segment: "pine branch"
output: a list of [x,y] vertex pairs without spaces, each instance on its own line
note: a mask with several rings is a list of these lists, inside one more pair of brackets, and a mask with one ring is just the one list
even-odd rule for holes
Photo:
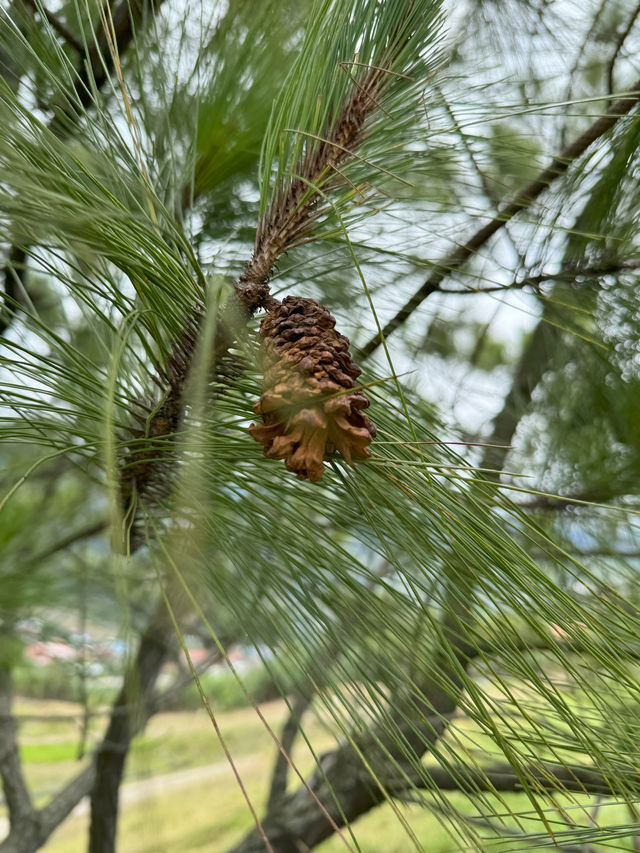
[[[113,23],[113,33],[101,32],[88,51],[85,61],[79,66],[77,75],[73,85],[73,95],[77,99],[78,107],[82,109],[92,104],[94,87],[100,90],[110,77],[117,56],[121,55],[135,39],[137,29],[142,23],[147,12],[152,16],[157,13],[164,0],[121,0],[123,1],[111,11],[111,19]],[[74,124],[80,114],[74,105],[71,112],[67,112],[67,117]],[[53,128],[61,128],[60,120],[53,119]],[[71,109],[73,99],[69,98],[68,102]],[[114,38],[113,51],[111,47],[112,34]],[[67,133],[69,128],[64,128]]]
[[77,51],[80,55],[84,55],[84,45],[80,39],[54,14],[36,0],[23,0],[24,3],[31,8],[34,12],[43,17],[49,23],[52,28],[63,40],[67,44]]
[[587,490],[569,495],[542,495],[535,497],[528,501],[518,503],[519,509],[532,510],[552,510],[556,511],[587,504],[604,504],[615,498],[629,493],[627,489],[622,490],[615,484],[611,484],[604,487]]
[[615,66],[626,40],[630,34],[640,14],[640,3],[638,3],[632,13],[628,21],[627,26],[623,28],[619,35],[615,45],[614,50],[607,66],[607,74],[608,92],[612,97],[614,93],[614,76]]
[[[429,767],[426,774],[413,780],[412,788],[454,791],[459,791],[471,794],[496,791],[505,792],[523,792],[522,777],[513,772],[513,768],[507,762],[480,769],[468,766],[456,768]],[[523,768],[527,778],[534,780],[541,790],[558,793],[562,792],[584,794],[616,795],[624,792],[617,790],[612,778],[592,767],[565,765],[558,763],[540,762]],[[640,773],[630,767],[624,774],[625,780],[631,785],[640,783]]]
[[[397,696],[390,703],[392,720],[398,732],[390,736],[388,724],[364,736],[356,736],[357,752],[350,742],[322,756],[318,768],[307,782],[316,799],[311,798],[305,786],[280,800],[279,805],[264,818],[263,827],[276,853],[293,853],[301,848],[310,850],[332,835],[334,828],[327,819],[325,812],[330,815],[334,824],[341,828],[384,802],[387,797],[362,764],[359,753],[365,754],[369,762],[382,750],[386,760],[397,766],[408,765],[408,755],[420,756],[434,748],[448,727],[464,689],[462,673],[471,662],[473,649],[459,634],[459,619],[465,618],[458,589],[451,595],[450,608],[442,627],[445,643],[434,659],[433,672],[440,676],[436,679],[425,678],[417,685],[422,697],[418,707],[415,700],[409,705]],[[254,830],[229,853],[258,853],[263,842]],[[451,656],[456,658],[457,670],[451,668]],[[445,678],[449,688],[445,691],[441,685]],[[324,812],[318,806],[318,801],[323,805]]]
[[237,284],[237,291],[241,300],[257,307],[264,305],[268,295],[268,281],[279,257],[302,242],[309,233],[316,219],[325,208],[317,188],[321,184],[341,173],[342,168],[354,157],[354,153],[365,137],[367,122],[379,108],[379,101],[387,78],[386,66],[377,66],[369,69],[361,82],[355,81],[351,92],[332,126],[327,128],[324,135],[318,138],[318,145],[310,145],[304,159],[295,170],[295,176],[288,186],[280,188],[267,214],[261,218],[257,231],[252,259],[247,264]]
[[504,291],[525,289],[530,288],[535,291],[539,291],[540,285],[553,281],[569,281],[580,284],[576,279],[595,279],[610,275],[615,275],[640,269],[640,260],[630,260],[624,262],[601,265],[580,267],[574,265],[570,265],[556,272],[541,273],[518,278],[508,284],[474,288],[470,287],[448,288],[438,287],[438,292],[457,295],[497,293]]
[[533,392],[548,368],[553,350],[559,336],[557,328],[547,322],[548,302],[542,317],[533,331],[515,369],[510,389],[504,400],[502,408],[493,420],[490,444],[500,446],[486,446],[479,468],[494,470],[496,474],[486,474],[487,479],[492,479],[498,482],[515,432],[522,416],[530,404]]
[[[214,376],[227,358],[230,347],[245,334],[247,320],[259,309],[273,305],[269,292],[269,281],[278,258],[305,239],[327,205],[319,188],[341,178],[343,167],[356,156],[355,151],[366,136],[368,122],[380,108],[380,99],[389,80],[388,69],[404,45],[400,42],[389,56],[368,68],[360,81],[353,79],[353,86],[337,115],[322,135],[311,143],[288,184],[279,188],[269,209],[259,221],[252,256],[235,284],[233,292],[224,311],[216,321],[215,348],[209,360],[209,369]],[[129,536],[123,547],[132,553],[144,541],[138,526],[139,502],[153,502],[165,496],[171,484],[167,463],[174,451],[175,436],[181,427],[184,408],[183,396],[202,324],[203,309],[198,305],[187,322],[182,338],[174,344],[167,369],[159,374],[157,382],[166,388],[163,401],[146,420],[145,435],[155,441],[127,453],[124,462],[121,489],[123,513],[128,522]],[[131,433],[137,438],[144,437],[138,429]]]
[[[440,676],[435,680],[424,679],[417,685],[423,700],[420,707],[403,708],[398,700],[391,703],[401,738],[390,741],[387,727],[369,741],[358,741],[359,749],[369,758],[371,747],[376,751],[381,743],[385,745],[387,757],[401,766],[406,766],[408,751],[419,757],[433,750],[447,729],[464,691],[464,674],[478,652],[478,648],[466,639],[474,584],[473,568],[469,567],[450,586],[443,608],[445,613],[442,628],[443,643],[434,656],[432,671]],[[321,765],[309,780],[309,786],[325,807],[340,828],[384,802],[384,794],[363,768],[360,759],[349,743],[323,757]],[[303,787],[282,800],[276,813],[268,814],[263,824],[276,853],[290,853],[303,845],[312,849],[332,834],[334,830]],[[552,349],[542,345],[547,325],[541,321],[533,334],[516,370],[511,391],[506,397],[502,410],[493,422],[497,444],[509,446],[522,416],[528,408],[533,391],[543,374]],[[506,457],[506,448],[487,447],[481,467],[501,470]],[[253,832],[229,853],[259,853],[261,840]],[[398,742],[405,744],[399,751]]]
[[12,323],[15,312],[22,302],[25,279],[25,271],[26,253],[22,247],[13,244],[9,251],[7,260],[2,273],[3,277],[4,293],[3,303],[0,309],[0,337],[2,337]]
[[481,228],[461,246],[442,259],[436,266],[435,270],[423,284],[386,324],[380,333],[367,342],[356,354],[361,360],[372,354],[382,342],[401,326],[422,303],[428,297],[439,290],[440,284],[456,270],[461,268],[486,242],[520,212],[529,208],[540,195],[556,180],[565,173],[574,162],[585,153],[590,146],[610,130],[636,106],[640,93],[640,79],[629,90],[629,96],[618,100],[584,132],[558,155],[552,161],[537,177],[524,188],[488,223]]
[[58,540],[40,551],[33,556],[28,557],[29,562],[38,564],[48,559],[55,554],[82,540],[93,537],[107,529],[109,522],[108,518],[103,518],[88,524],[77,530],[62,537]]
[[[114,65],[114,55],[109,48],[109,40],[106,33],[102,33],[86,54],[84,46],[78,43],[81,60],[77,66],[77,72],[69,99],[64,121],[57,114],[49,123],[49,128],[62,137],[70,135],[80,115],[80,110],[70,108],[74,96],[79,106],[85,109],[91,102],[93,97],[92,80],[97,89],[101,89],[107,81]],[[26,274],[26,261],[30,247],[14,244],[10,249],[2,273],[4,288],[3,306],[0,310],[0,338],[7,330],[13,321],[16,309],[21,303]],[[147,0],[123,0],[112,12],[115,38],[115,53],[120,56],[130,45],[143,19],[147,5]],[[165,0],[157,0],[149,5],[149,13],[154,15]],[[40,12],[43,8],[34,0],[23,0]],[[47,15],[50,25],[54,25]]]

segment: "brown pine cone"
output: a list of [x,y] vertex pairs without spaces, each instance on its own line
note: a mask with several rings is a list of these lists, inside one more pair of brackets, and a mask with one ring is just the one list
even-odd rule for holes
[[362,372],[350,359],[348,339],[335,330],[335,320],[328,310],[313,299],[289,296],[269,311],[260,326],[265,362],[264,389],[259,401],[254,406],[255,413],[262,416],[263,425],[252,424],[249,430],[252,436],[264,445],[264,455],[269,458],[285,460],[286,467],[300,478],[320,482],[324,472],[323,462],[337,450],[351,465],[353,457],[368,458],[371,454],[368,446],[376,433],[376,428],[362,411],[370,405],[363,391],[349,391],[357,385],[355,379]]

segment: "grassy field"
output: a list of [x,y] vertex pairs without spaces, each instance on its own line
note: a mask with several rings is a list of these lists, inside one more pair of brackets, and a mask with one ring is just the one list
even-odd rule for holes
[[[144,735],[135,741],[128,761],[119,832],[119,853],[189,853],[193,851],[224,853],[252,826],[250,814],[209,719],[203,711],[160,714],[151,721]],[[31,701],[18,704],[19,714],[50,716],[50,720],[28,718],[21,726],[22,751],[26,773],[38,802],[43,802],[66,778],[70,778],[83,764],[76,759],[78,744],[78,724],[68,717],[80,710],[66,703],[47,703]],[[357,845],[350,841],[350,848],[365,853],[407,853],[417,847],[433,853],[452,853],[474,849],[443,827],[433,812],[420,807],[395,804],[395,811],[388,804],[358,821],[354,828]],[[276,750],[272,740],[252,708],[219,713],[218,722],[252,804],[260,815]],[[87,815],[85,806],[84,813],[72,816],[52,837],[44,849],[48,853],[82,853],[86,845]],[[503,810],[523,814],[521,827],[529,831],[539,830],[540,822],[531,818],[531,805],[523,793],[505,797]],[[305,721],[305,729],[316,750],[322,751],[333,745],[333,738],[320,721],[310,716]],[[283,702],[273,702],[262,706],[263,713],[277,732],[284,720],[286,709]],[[588,813],[574,803],[563,816],[560,811],[550,812],[550,820],[559,827],[570,814],[579,824],[588,821]],[[314,760],[300,737],[293,757],[302,774],[312,768]],[[600,823],[627,822],[630,816],[619,807],[603,807],[598,815]],[[336,836],[317,848],[320,853],[338,853],[348,847]],[[462,797],[450,796],[447,803],[469,812],[469,805]],[[104,721],[96,720],[89,734],[89,746],[96,740]],[[510,844],[499,849],[533,850],[532,846]],[[630,839],[621,843],[618,849],[634,849]],[[415,838],[413,842],[401,822],[409,824]],[[489,829],[480,832],[490,837]]]

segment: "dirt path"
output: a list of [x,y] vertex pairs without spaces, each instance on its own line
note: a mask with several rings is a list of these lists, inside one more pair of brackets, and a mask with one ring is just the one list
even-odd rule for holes
[[[124,807],[148,798],[195,783],[222,776],[230,772],[230,766],[226,760],[217,763],[124,783],[120,790],[120,804]],[[249,769],[255,762],[255,757],[251,755],[234,760],[236,767],[240,771]],[[70,818],[87,814],[89,810],[89,803],[88,798],[84,798],[71,813]],[[0,817],[0,842],[4,840],[9,830],[8,818]]]

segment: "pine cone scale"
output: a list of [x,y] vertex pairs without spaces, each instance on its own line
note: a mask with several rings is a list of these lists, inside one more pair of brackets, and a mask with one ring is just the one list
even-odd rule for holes
[[350,465],[354,458],[368,458],[371,454],[368,446],[376,433],[375,427],[361,411],[369,406],[369,400],[361,390],[352,391],[362,370],[350,360],[348,339],[335,330],[335,320],[326,308],[312,299],[291,296],[271,308],[260,327],[265,362],[264,389],[259,401],[254,406],[254,412],[262,416],[263,424],[252,424],[249,430],[254,439],[263,444],[265,457],[285,460],[285,466],[299,478],[319,482],[324,474],[324,462],[337,450]]

